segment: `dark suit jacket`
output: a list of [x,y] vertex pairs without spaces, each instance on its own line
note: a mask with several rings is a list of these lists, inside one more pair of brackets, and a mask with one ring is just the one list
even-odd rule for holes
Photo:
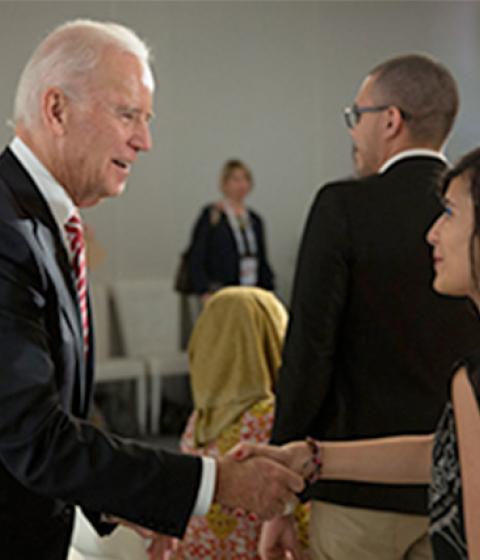
[[93,339],[90,345],[92,352],[86,364],[84,360],[79,312],[68,258],[53,216],[30,177],[8,149],[0,157],[0,533],[5,525],[20,532],[30,526],[32,535],[61,514],[66,504],[79,504],[91,513],[110,513],[163,533],[182,535],[195,502],[201,474],[201,462],[196,458],[176,455],[106,434],[84,421],[91,400],[93,381]]
[[[195,293],[202,294],[208,292],[212,284],[223,286],[239,285],[239,254],[234,236],[225,214],[221,211],[218,223],[212,224],[210,217],[212,206],[210,205],[203,209],[194,227],[188,259],[192,281]],[[270,290],[274,289],[274,277],[267,258],[264,229],[262,220],[258,214],[249,210],[251,220],[258,247],[258,286]]]
[[[425,234],[441,210],[435,191],[443,165],[438,159],[427,157],[413,157],[397,162],[382,175],[327,185],[318,193],[307,222],[298,258],[290,319],[279,380],[273,442],[281,443],[311,435],[322,440],[342,440],[400,434],[418,434],[432,432],[447,397],[447,381],[453,362],[480,344],[479,327],[474,313],[465,300],[455,300],[435,294],[432,288],[433,270]],[[425,487],[323,482],[311,489],[310,496],[344,505],[414,513],[426,513]]]

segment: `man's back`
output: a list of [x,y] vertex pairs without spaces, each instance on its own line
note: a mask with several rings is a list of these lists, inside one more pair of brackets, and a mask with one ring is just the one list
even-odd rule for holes
[[[319,193],[311,212],[300,252],[292,305],[292,315],[279,383],[279,402],[273,440],[280,442],[311,435],[321,439],[349,439],[432,431],[445,401],[449,373],[454,361],[480,343],[474,316],[467,303],[437,296],[431,288],[432,270],[425,234],[440,209],[435,190],[444,165],[436,158],[416,157],[399,161],[382,174],[360,180],[329,185]],[[313,497],[345,505],[413,513],[426,513],[425,489],[361,484],[322,482],[312,490]]]

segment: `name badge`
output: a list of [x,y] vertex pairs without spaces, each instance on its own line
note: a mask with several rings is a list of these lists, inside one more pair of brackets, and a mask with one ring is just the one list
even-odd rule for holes
[[254,286],[257,284],[258,274],[258,262],[257,258],[253,257],[242,257],[240,260],[240,284],[246,286]]

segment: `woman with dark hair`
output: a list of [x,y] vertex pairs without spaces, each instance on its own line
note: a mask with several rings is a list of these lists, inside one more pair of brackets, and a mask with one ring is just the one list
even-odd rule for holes
[[[392,484],[429,484],[430,535],[436,560],[480,559],[480,351],[456,364],[453,368],[449,390],[450,397],[439,420],[435,434],[421,435],[409,435],[348,442],[295,442],[280,448],[245,446],[234,451],[239,460],[254,454],[265,454],[283,462],[296,470],[323,480],[347,480]],[[463,157],[447,175],[443,183],[442,196],[444,211],[428,232],[427,241],[433,248],[434,288],[438,293],[450,296],[467,296],[480,310],[480,148]],[[292,541],[292,529],[288,517],[282,517],[264,525],[262,537],[262,559],[284,557],[271,555],[271,551],[282,548],[287,551]]]
[[240,160],[229,160],[224,164],[220,178],[220,187],[223,197],[221,201],[207,206],[203,209],[194,227],[188,258],[188,264],[194,292],[205,301],[215,291],[224,286],[234,285],[257,286],[272,291],[274,287],[273,274],[267,258],[263,221],[259,215],[246,206],[245,199],[252,189],[254,182],[250,169]]

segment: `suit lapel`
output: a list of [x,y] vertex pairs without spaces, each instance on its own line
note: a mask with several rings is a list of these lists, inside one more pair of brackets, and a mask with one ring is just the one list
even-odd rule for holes
[[8,148],[0,157],[0,173],[10,188],[13,196],[23,211],[31,218],[34,225],[34,240],[37,246],[32,248],[39,256],[53,282],[57,292],[59,303],[62,308],[74,337],[78,368],[78,381],[81,408],[84,409],[86,404],[86,366],[84,356],[83,341],[80,312],[77,297],[73,272],[68,260],[68,255],[53,215],[31,178]]

